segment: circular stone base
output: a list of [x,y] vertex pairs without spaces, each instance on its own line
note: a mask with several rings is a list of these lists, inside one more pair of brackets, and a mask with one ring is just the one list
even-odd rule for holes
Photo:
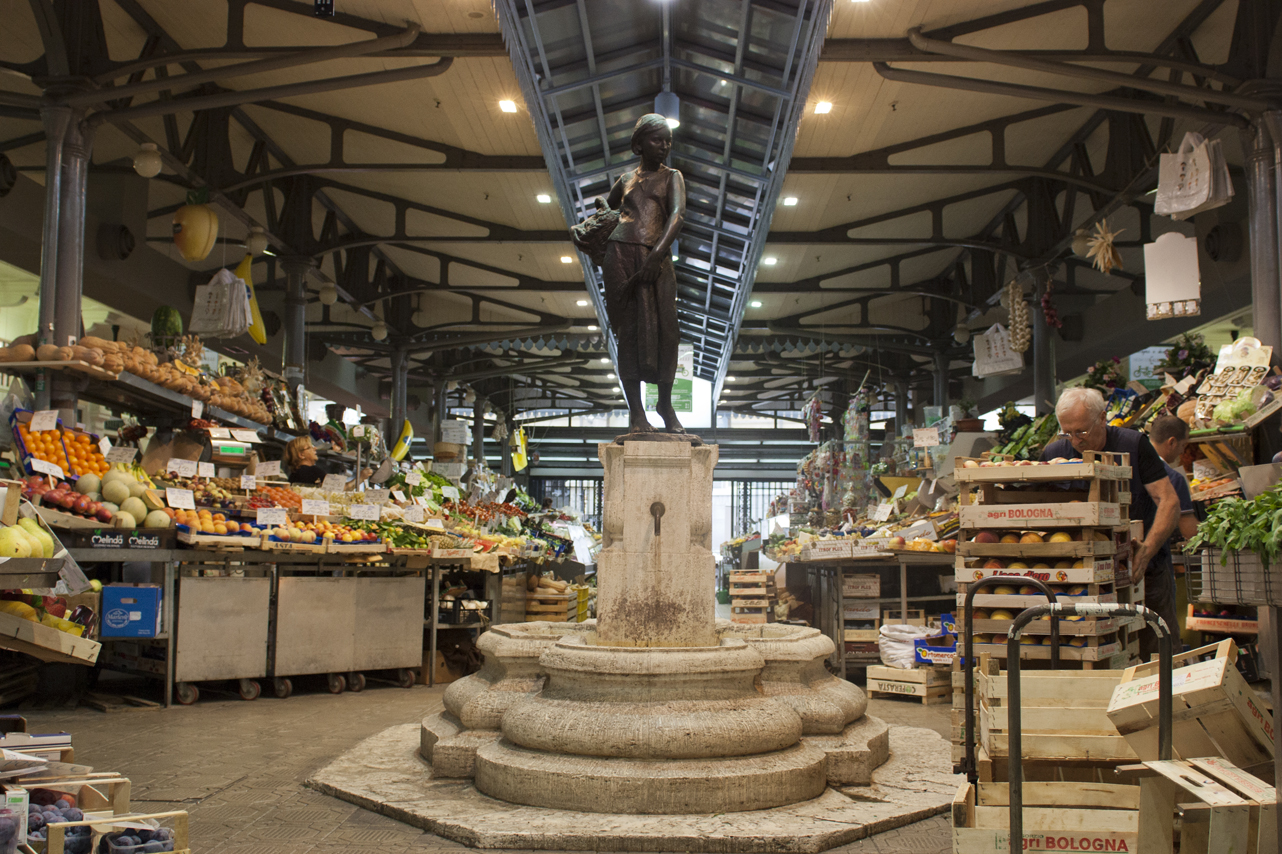
[[509,802],[562,810],[641,814],[712,814],[766,809],[812,799],[824,793],[827,781],[825,753],[804,743],[771,753],[742,757],[658,761],[564,755],[525,749],[503,740],[477,749],[475,785],[484,794]]

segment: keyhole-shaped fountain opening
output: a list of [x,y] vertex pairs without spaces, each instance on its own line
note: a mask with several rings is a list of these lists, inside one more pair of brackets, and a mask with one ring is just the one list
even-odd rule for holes
[[659,537],[661,534],[661,518],[664,514],[665,510],[663,503],[656,501],[650,505],[649,511],[654,520],[654,536]]

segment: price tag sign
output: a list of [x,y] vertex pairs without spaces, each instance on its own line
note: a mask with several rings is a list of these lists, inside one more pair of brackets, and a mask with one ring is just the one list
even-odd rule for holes
[[240,484],[241,488],[248,491],[252,491],[256,489],[256,475],[248,474],[240,475]]
[[365,492],[367,501],[371,503],[385,503],[391,494],[389,490],[385,489],[370,489]]
[[31,468],[35,471],[58,478],[65,478],[65,473],[62,468],[55,464],[32,457],[29,462]]
[[399,503],[403,503],[406,501],[406,497],[402,491],[398,490],[393,490],[391,496]]
[[417,471],[412,471],[406,475],[405,481],[408,486],[415,486],[421,483],[423,478],[421,473]]
[[907,485],[905,484],[899,486],[896,490],[893,495],[893,500],[897,501],[905,495],[907,491]]
[[875,521],[886,521],[890,518],[893,508],[893,504],[880,503],[874,511],[871,518]]
[[266,525],[284,525],[288,524],[288,511],[283,508],[258,508],[256,512],[256,519],[259,524]]
[[175,458],[171,458],[166,467],[166,471],[177,474],[182,477],[193,477],[197,475],[198,467],[196,461]]
[[256,474],[265,478],[281,475],[281,465],[280,461],[266,461],[257,463]]
[[443,499],[451,499],[457,502],[459,499],[459,491],[457,487],[451,486],[446,486],[441,488]]
[[354,504],[349,507],[347,515],[354,519],[373,521],[378,521],[380,514],[380,509],[377,505],[367,504]]
[[330,492],[339,492],[344,491],[347,483],[347,478],[341,474],[329,474],[324,477],[321,488]]
[[53,410],[43,410],[33,413],[29,425],[30,432],[40,432],[57,430],[58,410]]
[[137,449],[131,447],[120,446],[111,448],[104,456],[107,463],[128,463],[133,461],[137,454]]
[[211,439],[217,439],[228,440],[232,439],[230,431],[226,428],[212,427],[208,429],[208,433]]
[[321,515],[326,516],[331,515],[329,501],[310,499],[304,499],[302,502],[301,512],[306,515]]
[[248,443],[258,443],[260,440],[256,431],[248,430],[230,430],[231,436],[237,441]]
[[192,418],[197,419],[202,417],[204,410],[204,405],[203,401],[194,399],[192,402],[191,411]]
[[171,508],[178,509],[187,509],[194,510],[195,506],[193,492],[187,489],[181,489],[169,486],[166,490],[166,502]]
[[937,427],[931,427],[927,428],[919,428],[913,430],[913,446],[916,448],[925,448],[938,446],[940,443],[939,431]]
[[424,522],[425,514],[425,510],[422,506],[411,505],[403,510],[403,517],[406,521],[418,523]]
[[216,476],[216,468],[213,462],[198,462],[198,473],[200,477],[209,477],[211,478]]
[[112,447],[110,440],[106,437],[102,437],[98,442],[98,446],[100,451],[104,457],[109,453]]
[[444,530],[444,524],[442,520],[438,518],[430,518],[432,519],[427,519],[425,523],[427,527],[437,529]]

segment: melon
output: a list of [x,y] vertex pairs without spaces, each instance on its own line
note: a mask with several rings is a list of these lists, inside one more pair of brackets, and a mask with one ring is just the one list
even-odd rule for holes
[[117,480],[130,481],[135,479],[130,474],[120,469],[112,468],[101,478],[104,485]]
[[105,501],[101,503],[102,507],[114,516],[114,515],[120,511],[119,504]]
[[149,489],[144,489],[141,498],[149,511],[163,511],[165,508],[165,502],[156,491]]
[[167,528],[171,526],[172,520],[169,515],[162,510],[153,510],[146,515],[143,523],[143,527],[148,528]]
[[76,484],[76,490],[82,494],[88,495],[98,492],[101,486],[101,479],[95,474],[85,474],[80,476]]
[[153,341],[178,338],[183,335],[183,325],[182,318],[178,311],[171,306],[159,306],[154,313],[152,320],[152,333]]
[[146,506],[140,498],[135,497],[131,497],[120,503],[120,512],[130,514],[135,520],[145,518],[148,511]]
[[127,483],[130,496],[138,498],[142,498],[146,491],[146,487],[142,484],[136,481]]
[[137,522],[135,517],[127,511],[121,510],[113,516],[112,521],[113,526],[117,528],[128,529],[132,529],[137,527]]
[[131,497],[130,490],[126,483],[118,479],[115,479],[105,484],[102,488],[102,494],[105,502],[118,505],[122,504]]

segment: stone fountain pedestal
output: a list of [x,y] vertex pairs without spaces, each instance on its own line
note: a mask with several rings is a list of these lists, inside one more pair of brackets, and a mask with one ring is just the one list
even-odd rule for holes
[[831,640],[814,628],[784,625],[738,625],[715,619],[714,561],[711,550],[711,487],[718,449],[670,439],[599,446],[606,482],[603,547],[598,557],[598,620],[581,623],[526,623],[495,626],[478,641],[485,660],[480,672],[449,685],[443,696],[445,711],[427,717],[417,729],[417,758],[409,754],[411,731],[403,726],[374,737],[315,775],[312,786],[479,847],[600,849],[644,851],[817,851],[945,810],[955,789],[946,741],[931,731],[900,729],[903,754],[898,765],[890,760],[892,735],[886,723],[866,715],[867,700],[859,687],[828,674],[824,662],[835,650]]

